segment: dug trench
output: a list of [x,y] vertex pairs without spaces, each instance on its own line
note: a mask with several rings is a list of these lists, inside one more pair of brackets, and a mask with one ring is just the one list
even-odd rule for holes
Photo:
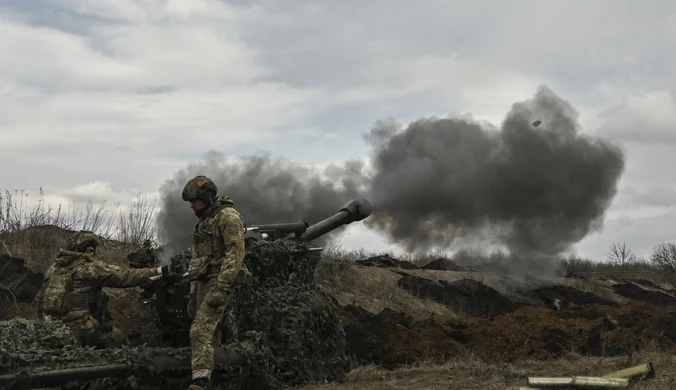
[[[369,310],[358,304],[342,304],[341,315],[347,338],[347,355],[359,364],[376,364],[388,368],[433,360],[442,361],[460,356],[471,356],[485,361],[510,363],[525,359],[544,360],[557,358],[571,352],[584,356],[621,356],[649,345],[667,348],[676,347],[676,298],[656,285],[648,287],[627,280],[617,283],[600,295],[562,284],[552,284],[506,294],[473,279],[462,277],[453,281],[439,278],[439,272],[427,276],[423,270],[402,269],[393,262],[390,271],[401,276],[396,286],[421,300],[432,300],[449,308],[456,315],[430,312],[426,315],[413,315],[403,310],[396,310],[386,306],[380,311]],[[363,262],[352,266],[360,268],[360,272],[368,272],[367,267],[387,268],[381,263]],[[574,284],[575,280],[566,279],[567,284]]]

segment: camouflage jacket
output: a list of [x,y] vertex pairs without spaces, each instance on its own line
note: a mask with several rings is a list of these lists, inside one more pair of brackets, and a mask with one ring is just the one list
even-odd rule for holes
[[102,287],[125,288],[139,286],[147,283],[149,277],[157,275],[157,270],[152,268],[138,269],[126,269],[97,260],[92,253],[83,253],[61,250],[58,254],[54,262],[46,272],[45,280],[37,298],[38,309],[41,315],[52,315],[61,317],[65,320],[77,319],[88,313],[105,311],[105,295],[102,291]]
[[231,285],[242,270],[246,272],[246,267],[243,262],[244,258],[244,220],[234,207],[234,203],[228,197],[219,197],[204,216],[196,223],[194,230],[192,251],[193,255],[190,268],[190,279],[194,280],[217,277],[219,282],[225,285]]

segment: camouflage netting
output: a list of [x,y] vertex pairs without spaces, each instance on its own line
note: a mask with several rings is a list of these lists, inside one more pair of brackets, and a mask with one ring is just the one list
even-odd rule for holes
[[[42,320],[34,321],[17,318],[9,321],[0,322],[0,388],[9,383],[2,383],[3,375],[9,374],[26,376],[31,373],[78,368],[88,368],[95,371],[109,369],[115,365],[128,365],[116,375],[122,379],[110,378],[96,380],[97,386],[114,386],[102,388],[154,388],[165,385],[187,387],[190,381],[190,348],[154,348],[142,346],[130,346],[112,349],[101,349],[77,346],[68,329],[61,321]],[[222,384],[218,389],[276,389],[280,387],[279,383],[271,374],[273,370],[269,363],[274,360],[271,353],[261,341],[265,339],[257,332],[247,332],[237,341],[227,345],[217,353],[217,362],[218,372],[214,377],[215,381]],[[70,383],[72,388],[86,388],[86,383]],[[133,377],[133,381],[127,381],[127,377]]]
[[314,274],[321,257],[319,251],[309,251],[310,246],[302,242],[291,240],[277,240],[275,241],[258,241],[251,244],[247,249],[245,260],[246,265],[254,276],[259,286],[284,286],[288,285],[303,286],[314,289]]
[[268,345],[275,357],[275,376],[288,385],[295,385],[317,380],[335,380],[343,377],[345,365],[345,337],[336,308],[330,298],[321,292],[290,286],[259,290],[247,287],[239,288],[233,300],[233,305],[227,314],[223,325],[224,343],[239,338],[238,330],[256,330],[268,336]]
[[20,318],[15,318],[8,321],[0,321],[0,351],[2,358],[0,358],[0,367],[4,368],[10,367],[12,363],[16,362],[16,358],[9,360],[9,355],[21,354],[30,360],[32,354],[37,354],[41,351],[53,349],[63,349],[64,351],[76,344],[69,330],[62,322],[46,320],[33,321]]
[[[345,336],[340,321],[337,304],[332,298],[318,290],[314,283],[314,273],[320,258],[320,251],[308,251],[309,246],[305,243],[291,240],[256,241],[247,248],[245,262],[253,277],[249,284],[241,285],[234,290],[232,302],[225,314],[223,324],[223,343],[232,342],[241,338],[240,330],[255,330],[265,335],[268,346],[274,355],[275,377],[289,385],[295,385],[311,381],[338,380],[345,376]],[[181,273],[186,272],[191,256],[190,250],[186,250],[174,256],[171,261],[172,270]],[[189,324],[186,322],[182,331],[187,333]],[[184,295],[185,291],[175,293]]]

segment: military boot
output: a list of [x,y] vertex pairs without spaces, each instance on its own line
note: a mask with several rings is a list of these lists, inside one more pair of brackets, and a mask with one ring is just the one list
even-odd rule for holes
[[201,379],[195,379],[192,384],[188,387],[188,390],[210,390],[209,381],[210,380],[203,378],[199,378]]

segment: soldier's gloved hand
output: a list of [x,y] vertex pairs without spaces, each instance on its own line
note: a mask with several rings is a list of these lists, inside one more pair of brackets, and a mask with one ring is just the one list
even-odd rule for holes
[[165,265],[161,267],[162,279],[166,284],[173,284],[177,282],[179,278],[179,276],[177,273],[171,272],[168,265]]

